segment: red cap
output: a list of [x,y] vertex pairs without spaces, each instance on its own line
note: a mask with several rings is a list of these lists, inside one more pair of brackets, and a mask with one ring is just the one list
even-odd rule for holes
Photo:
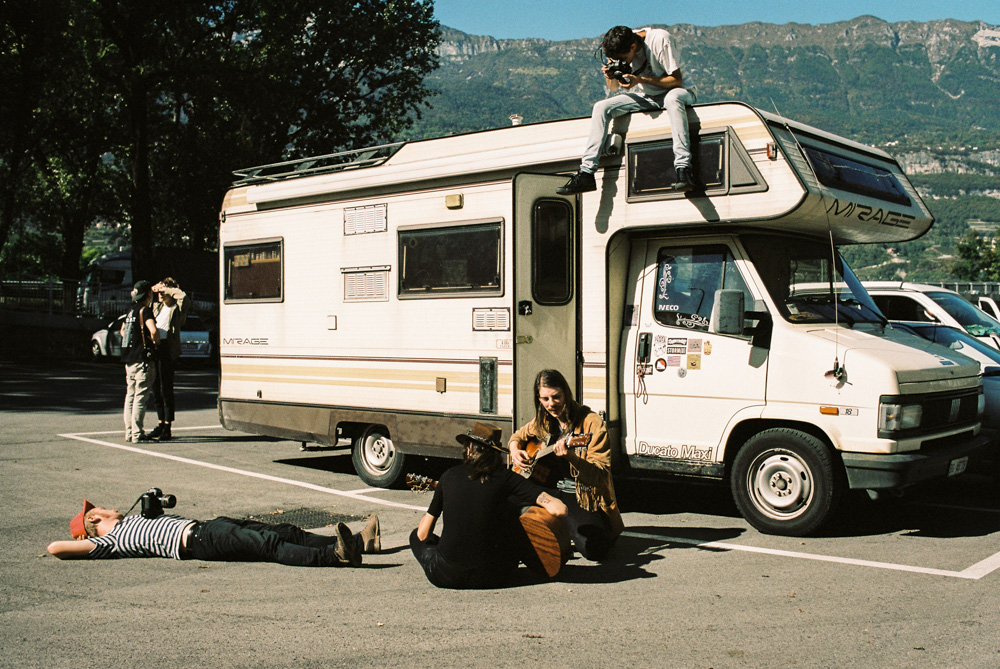
[[73,518],[70,522],[70,529],[72,536],[76,539],[85,539],[89,537],[85,528],[84,520],[86,513],[96,507],[84,498],[84,505],[82,511]]

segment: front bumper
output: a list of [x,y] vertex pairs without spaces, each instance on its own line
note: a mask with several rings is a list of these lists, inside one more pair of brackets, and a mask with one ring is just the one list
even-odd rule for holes
[[927,453],[872,454],[847,452],[841,453],[850,488],[874,490],[901,489],[924,481],[949,477],[950,464],[961,457],[969,457],[970,464],[986,455],[993,442],[989,435],[981,433],[961,443]]

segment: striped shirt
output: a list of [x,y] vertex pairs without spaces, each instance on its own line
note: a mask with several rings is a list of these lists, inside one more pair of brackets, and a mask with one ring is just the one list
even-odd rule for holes
[[161,515],[153,519],[148,519],[138,515],[125,517],[108,533],[100,537],[92,537],[87,539],[96,546],[87,556],[91,559],[106,559],[159,557],[181,559],[180,552],[182,537],[185,529],[195,521],[185,518],[169,515]]

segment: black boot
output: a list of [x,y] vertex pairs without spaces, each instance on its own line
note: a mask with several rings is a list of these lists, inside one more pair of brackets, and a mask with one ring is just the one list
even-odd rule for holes
[[596,183],[594,174],[582,171],[573,175],[567,184],[561,187],[557,188],[556,192],[563,195],[580,193],[594,191],[596,190]]
[[157,427],[163,427],[162,431],[158,437],[158,441],[168,441],[172,439],[171,430],[171,423],[162,423]]
[[676,170],[676,181],[670,186],[674,191],[685,192],[695,189],[696,185],[691,174],[690,168],[686,167],[678,167]]

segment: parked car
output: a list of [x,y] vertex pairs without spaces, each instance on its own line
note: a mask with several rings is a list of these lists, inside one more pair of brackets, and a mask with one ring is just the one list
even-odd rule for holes
[[890,321],[927,322],[961,328],[993,348],[1000,349],[1000,322],[972,304],[956,292],[943,288],[927,285],[894,281],[869,281],[862,283],[877,306]]
[[96,360],[100,360],[108,358],[115,359],[119,359],[121,354],[121,338],[120,329],[127,315],[123,314],[109,323],[107,326],[93,333],[91,340],[90,347],[92,357]]
[[[188,315],[181,329],[181,359],[201,360],[211,358],[213,350],[210,333],[203,320],[196,314]],[[121,339],[120,330],[126,316],[123,314],[111,322],[105,327],[93,333],[90,346],[92,357],[97,360],[106,359],[118,360],[121,355]]]
[[976,305],[982,310],[993,318],[1000,321],[1000,294],[993,293],[986,295],[981,295],[977,296]]
[[894,322],[890,325],[895,329],[901,329],[947,347],[980,363],[982,371],[986,409],[983,421],[984,426],[990,428],[1000,428],[1000,350],[986,344],[963,329],[924,322]]

